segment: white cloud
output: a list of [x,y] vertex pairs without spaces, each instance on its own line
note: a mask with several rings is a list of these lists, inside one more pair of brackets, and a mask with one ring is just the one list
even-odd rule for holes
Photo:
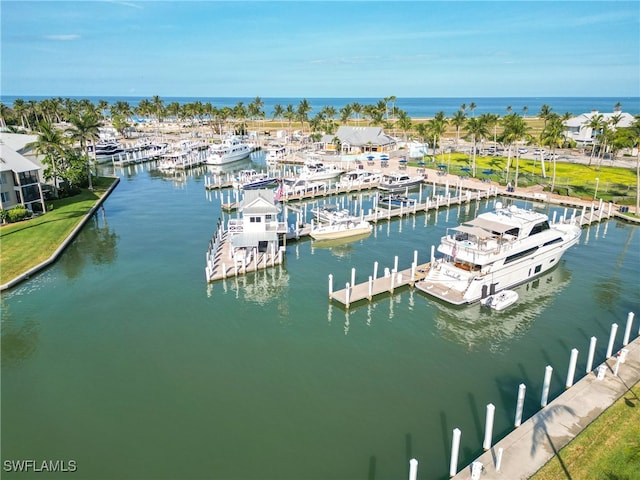
[[45,38],[49,40],[62,41],[71,41],[76,40],[80,38],[80,35],[76,34],[57,34],[55,35],[45,35],[44,39]]

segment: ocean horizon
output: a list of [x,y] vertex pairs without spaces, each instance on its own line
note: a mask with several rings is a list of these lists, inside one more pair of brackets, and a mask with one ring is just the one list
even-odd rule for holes
[[[489,113],[503,116],[509,113],[506,108],[511,106],[511,112],[530,117],[537,116],[543,105],[548,105],[552,111],[560,114],[569,113],[575,116],[595,110],[605,113],[614,111],[615,105],[619,103],[622,111],[634,115],[640,114],[640,97],[473,97],[397,97],[394,103],[397,108],[406,112],[409,117],[420,118],[429,118],[442,111],[449,118],[465,104],[469,115],[478,115]],[[363,105],[375,104],[385,98],[365,97],[260,97],[264,105],[262,109],[267,117],[271,119],[275,105],[279,104],[284,108],[291,104],[295,109],[302,100],[306,99],[312,108],[310,117],[326,106],[332,106],[338,111],[347,104],[357,102]],[[241,102],[246,106],[254,101],[256,97],[228,97],[160,96],[165,105],[174,102],[182,104],[198,101],[205,103],[210,102],[215,108],[232,107]],[[61,96],[62,98],[87,99],[95,103],[103,99],[111,105],[118,101],[126,101],[134,108],[142,99],[151,99],[153,96]],[[51,95],[40,96],[28,95],[3,95],[0,100],[10,107],[16,99],[40,101],[59,96]],[[468,107],[472,102],[476,105],[472,112]]]

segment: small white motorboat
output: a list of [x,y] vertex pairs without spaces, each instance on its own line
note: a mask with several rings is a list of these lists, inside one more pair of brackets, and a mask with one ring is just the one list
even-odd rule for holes
[[517,301],[519,297],[517,292],[512,290],[503,290],[499,292],[485,298],[480,301],[483,306],[490,307],[498,311],[503,310]]
[[358,237],[369,234],[372,230],[372,225],[367,221],[356,218],[352,218],[328,224],[322,224],[313,226],[309,235],[315,240],[332,240],[353,237]]

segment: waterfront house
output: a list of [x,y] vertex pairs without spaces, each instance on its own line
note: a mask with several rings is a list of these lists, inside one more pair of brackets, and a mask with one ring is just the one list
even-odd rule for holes
[[607,124],[612,129],[624,127],[630,127],[634,121],[634,117],[630,114],[621,112],[605,113],[601,113],[595,110],[588,113],[584,113],[578,116],[570,118],[563,123],[566,128],[565,135],[568,139],[574,140],[581,147],[597,144],[597,136],[603,131],[600,129],[593,129],[590,125],[594,118],[600,116],[603,124]]
[[279,245],[279,235],[286,235],[287,227],[285,222],[280,222],[278,218],[281,208],[275,201],[275,192],[269,189],[245,190],[243,197],[238,206],[239,218],[229,219],[228,225],[229,239],[233,256],[237,262],[247,261],[253,252],[277,252]]
[[46,211],[42,186],[42,168],[33,152],[28,149],[27,145],[37,140],[37,136],[33,135],[14,134],[2,132],[0,136],[0,208],[4,210],[10,209],[18,205],[23,205],[30,211],[42,212]]
[[373,152],[383,152],[392,150],[395,146],[396,142],[394,138],[384,133],[383,129],[379,127],[340,126],[335,134],[331,135],[324,135],[321,140],[324,145],[325,150],[330,150],[335,151],[336,145],[335,138],[339,139],[341,153],[346,154],[355,154]]

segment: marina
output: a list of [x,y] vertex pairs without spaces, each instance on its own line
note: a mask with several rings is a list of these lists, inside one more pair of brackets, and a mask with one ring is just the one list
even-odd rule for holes
[[[367,237],[350,241],[313,241],[299,228],[324,201],[367,214],[378,194],[374,190],[281,204],[289,229],[294,224],[300,234],[298,241],[287,240],[282,264],[242,272],[242,260],[257,257],[238,254],[238,273],[214,282],[203,282],[203,249],[221,224],[228,226],[229,216],[221,207],[226,191],[204,189],[207,165],[172,173],[157,172],[152,162],[119,168],[122,181],[57,263],[3,296],[3,409],[13,414],[3,419],[3,437],[29,436],[28,448],[17,442],[5,443],[6,454],[20,458],[35,451],[46,457],[53,443],[76,456],[86,478],[98,478],[111,467],[103,460],[135,447],[141,458],[156,458],[152,466],[125,455],[113,476],[160,476],[170,472],[182,477],[201,473],[202,461],[180,474],[164,457],[184,460],[193,455],[204,460],[205,468],[227,478],[261,477],[298,478],[304,469],[324,478],[398,478],[406,475],[409,458],[420,461],[420,478],[448,479],[452,429],[462,431],[457,465],[461,471],[481,454],[485,404],[495,404],[494,442],[512,431],[519,383],[527,383],[531,395],[538,396],[540,372],[549,364],[564,372],[570,347],[581,348],[576,370],[584,371],[588,340],[581,332],[601,336],[594,359],[602,361],[612,320],[623,324],[629,310],[640,302],[634,280],[639,268],[637,226],[616,220],[613,208],[595,201],[570,207],[535,198],[515,198],[499,192],[448,206],[444,184],[424,184],[422,199],[440,197],[439,208],[379,220]],[[389,288],[394,268],[408,282],[417,250],[416,277],[429,261],[429,245],[436,245],[446,229],[462,224],[506,199],[556,218],[582,218],[585,222],[579,244],[568,250],[555,269],[515,288],[521,298],[502,313],[482,306],[455,307],[431,299],[408,284]],[[327,280],[332,273],[336,287],[352,281],[365,289],[377,261],[381,293],[372,289],[372,301],[327,302]],[[67,432],[63,438],[42,429],[44,418],[52,419],[63,415]],[[550,381],[550,400],[566,390],[560,374]],[[523,425],[538,410],[528,398],[522,416]],[[83,440],[98,428],[103,434],[89,445]],[[36,388],[47,397],[45,404],[29,393]],[[262,168],[260,158],[242,168]],[[108,426],[92,413],[99,407]],[[56,384],[39,382],[43,376],[57,379]],[[160,426],[168,435],[148,435]],[[593,258],[609,268],[593,268]],[[510,458],[505,450],[503,469],[508,467]],[[116,344],[119,356],[108,356]],[[92,390],[82,387],[92,377]],[[145,436],[145,444],[130,439]],[[97,447],[106,457],[94,456]],[[613,345],[620,346],[620,332]]]

